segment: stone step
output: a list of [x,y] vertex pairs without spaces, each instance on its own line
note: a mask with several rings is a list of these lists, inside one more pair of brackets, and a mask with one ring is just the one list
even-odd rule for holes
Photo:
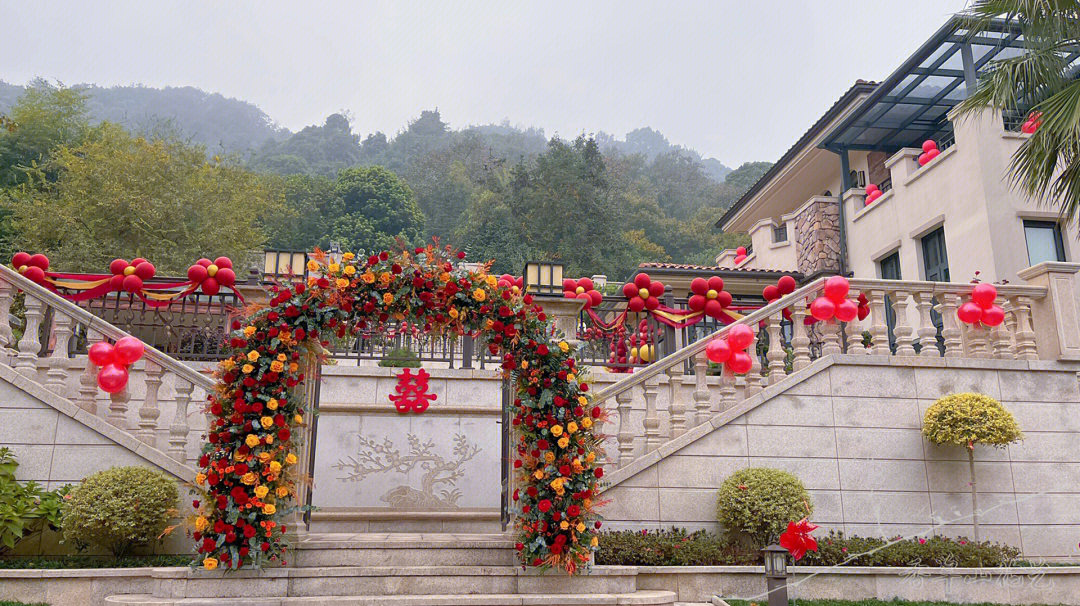
[[210,598],[163,598],[145,594],[108,596],[105,600],[106,604],[133,606],[314,606],[319,605],[342,606],[606,606],[610,605],[671,606],[675,604],[676,595],[670,591],[643,590],[625,593],[609,594],[529,594],[525,595],[507,594],[449,594],[356,596],[336,595],[294,597]]
[[514,566],[517,562],[512,539],[507,534],[468,534],[342,533],[310,533],[302,536],[296,544],[291,563],[294,567],[379,566],[416,566],[441,565],[483,566]]

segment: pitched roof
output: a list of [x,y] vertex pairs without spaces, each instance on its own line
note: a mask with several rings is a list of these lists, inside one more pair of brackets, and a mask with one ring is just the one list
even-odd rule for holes
[[794,272],[775,269],[729,268],[723,268],[716,266],[705,266],[689,264],[672,263],[664,262],[643,262],[638,265],[639,269],[683,270],[690,272],[711,272],[718,275],[726,273],[731,274],[735,273],[756,274],[770,274],[799,276],[799,272]]

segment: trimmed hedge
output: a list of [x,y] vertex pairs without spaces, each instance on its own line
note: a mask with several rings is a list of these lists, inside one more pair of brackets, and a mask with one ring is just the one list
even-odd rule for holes
[[760,563],[760,553],[744,547],[735,541],[702,531],[689,533],[684,529],[674,529],[659,531],[619,531],[603,532],[599,534],[599,549],[594,556],[598,565],[655,565],[659,566],[678,565],[751,565]]
[[804,486],[796,476],[782,470],[767,468],[746,468],[735,472],[724,481],[719,490],[717,505],[717,520],[728,531],[745,533],[755,547],[760,548],[777,541],[780,534],[784,532],[789,522],[799,520],[812,514],[813,504]]
[[0,559],[0,569],[67,569],[90,568],[124,568],[147,567],[168,567],[189,566],[192,559],[190,555],[164,555],[132,556],[117,558],[105,556],[72,555],[70,556],[50,556],[14,557]]
[[177,514],[178,492],[176,482],[164,473],[144,467],[133,466],[110,468],[87,477],[72,493],[64,507],[62,525],[64,538],[80,549],[88,545],[97,545],[110,551],[117,558],[127,555],[131,548],[159,540],[166,532],[166,527],[171,518]]

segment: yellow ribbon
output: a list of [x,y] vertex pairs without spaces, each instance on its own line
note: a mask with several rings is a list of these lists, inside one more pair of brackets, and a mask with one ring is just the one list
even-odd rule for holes
[[88,290],[102,285],[109,282],[110,278],[107,278],[91,282],[60,280],[56,280],[47,276],[44,280],[58,287],[73,290]]

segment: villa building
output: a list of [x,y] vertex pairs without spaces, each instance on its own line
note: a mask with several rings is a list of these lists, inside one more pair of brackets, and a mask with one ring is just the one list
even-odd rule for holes
[[[1062,222],[1055,206],[1030,199],[1011,186],[1007,175],[1010,158],[1028,135],[1018,132],[1022,119],[992,109],[960,119],[954,107],[975,89],[978,72],[991,61],[1023,53],[1021,33],[1016,25],[1000,21],[994,32],[970,37],[956,17],[942,27],[883,82],[856,81],[715,225],[725,231],[748,231],[753,241],[747,256],[736,265],[734,250],[725,251],[716,260],[721,268],[800,272],[807,279],[838,272],[864,278],[967,282],[978,272],[981,280],[1017,282],[1019,271],[1042,262],[1074,260],[1078,233],[1075,223]],[[941,153],[923,166],[917,161],[925,141],[933,141]],[[867,205],[866,187],[874,184],[884,193]]]

